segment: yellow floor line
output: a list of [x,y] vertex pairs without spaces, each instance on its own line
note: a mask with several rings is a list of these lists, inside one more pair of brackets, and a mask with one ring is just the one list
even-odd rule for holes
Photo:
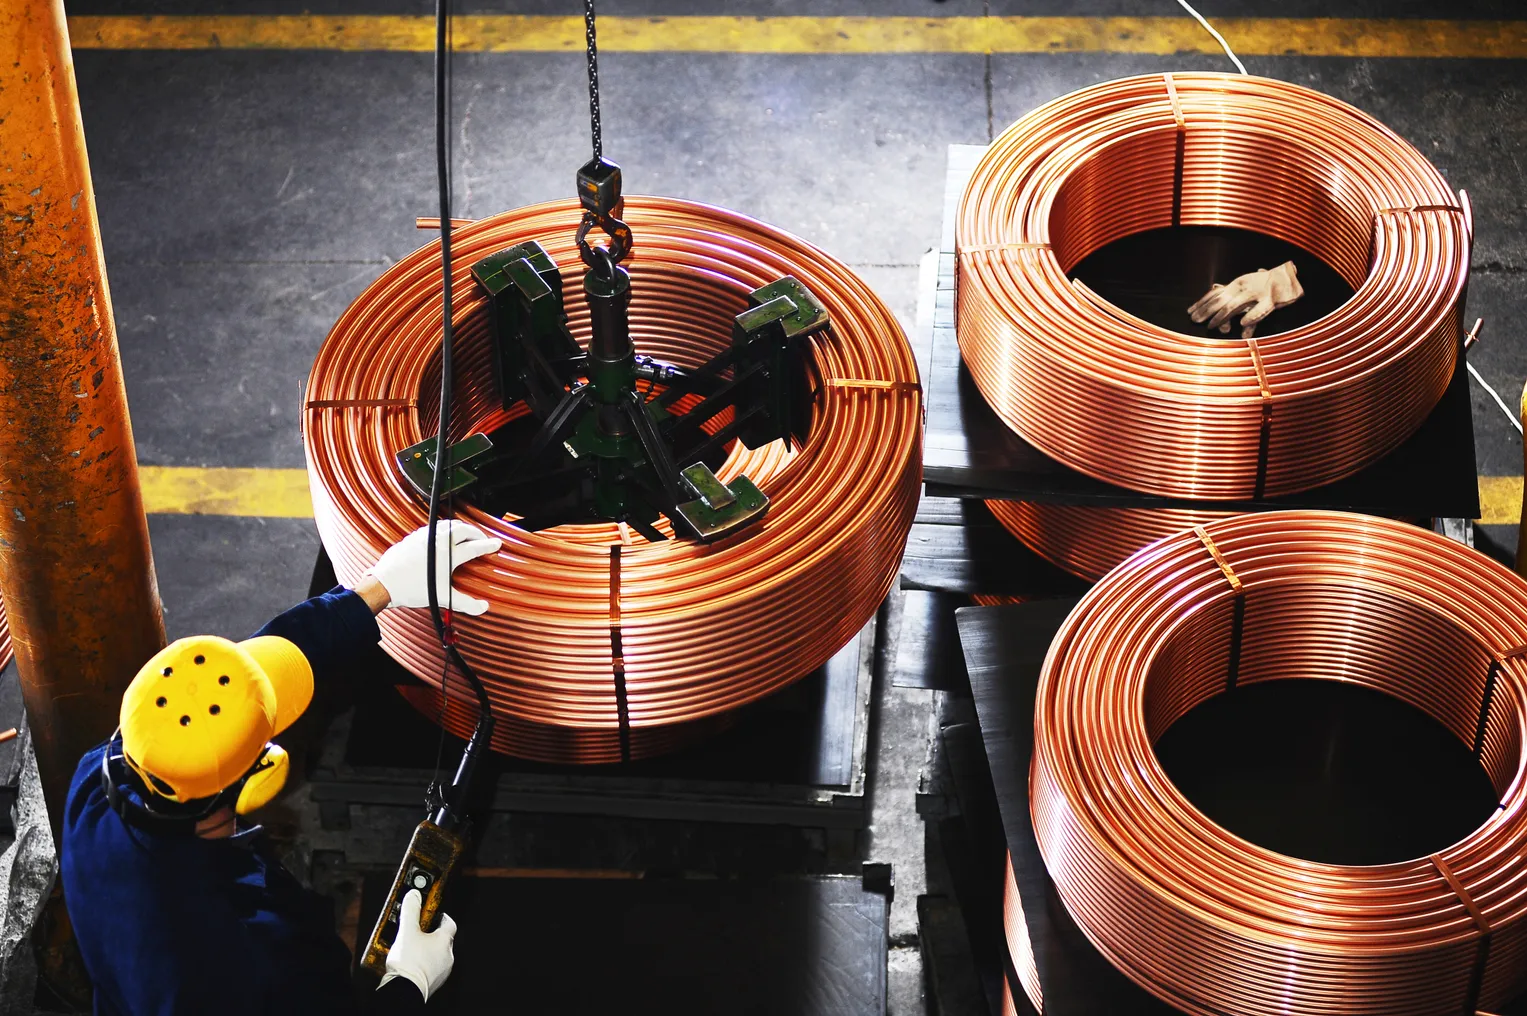
[[1520,523],[1524,481],[1522,476],[1480,476],[1479,481],[1481,512],[1480,523],[1488,525],[1516,525]]
[[306,469],[140,466],[140,476],[146,511],[151,514],[205,515],[298,518],[311,518],[313,514]]
[[[252,517],[312,518],[312,509],[306,470],[288,468],[248,468],[140,466],[140,473],[146,510],[151,514],[243,516]],[[1515,525],[1519,523],[1523,494],[1523,476],[1480,476],[1479,485],[1483,524]]]
[[[721,16],[605,17],[599,21],[599,45],[604,51],[810,54],[919,53],[1220,53],[1218,44],[1191,19],[1180,17],[908,17]],[[105,15],[68,18],[75,49],[296,49],[427,52],[433,49],[433,19],[426,16],[352,15]],[[1472,20],[1289,18],[1216,18],[1214,22],[1238,54],[1378,57],[1527,58],[1527,20]],[[455,18],[453,31],[456,50],[486,52],[581,52],[584,22],[577,16],[463,15]]]

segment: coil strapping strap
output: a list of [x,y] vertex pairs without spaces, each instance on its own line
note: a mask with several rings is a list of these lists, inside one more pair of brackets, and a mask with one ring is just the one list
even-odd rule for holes
[[384,399],[329,399],[313,400],[305,403],[308,410],[330,408],[417,408],[417,399]]
[[[716,472],[725,482],[745,473],[771,500],[765,519],[733,537],[706,546],[686,539],[650,544],[614,523],[571,525],[530,533],[472,506],[470,489],[456,498],[459,517],[503,542],[500,551],[459,568],[455,585],[491,605],[482,617],[455,616],[459,649],[485,683],[497,721],[492,745],[499,751],[550,762],[614,762],[672,750],[713,729],[734,711],[807,675],[830,659],[871,618],[894,581],[919,495],[922,405],[914,356],[892,313],[850,269],[810,244],[742,215],[675,199],[629,196],[624,217],[644,240],[631,259],[631,332],[639,352],[690,369],[730,347],[734,319],[752,291],[789,274],[805,285],[827,309],[832,327],[807,342],[808,373],[826,386],[814,394],[804,445],[731,446]],[[391,267],[348,308],[319,351],[306,394],[311,403],[387,400],[417,393],[417,412],[305,411],[304,439],[318,528],[341,581],[354,583],[387,547],[423,523],[426,506],[399,475],[393,455],[427,436],[420,424],[438,415],[440,320],[438,244],[430,244]],[[532,238],[560,265],[570,329],[584,342],[590,328],[575,235],[581,209],[569,200],[513,210],[454,229],[456,378],[451,439],[494,429],[527,411],[521,403],[506,411],[493,381],[487,301],[469,276],[474,262]],[[438,685],[441,655],[426,615],[394,609],[381,615],[384,648],[422,681]],[[443,723],[465,737],[476,717],[452,695]]]
[[1465,998],[1459,1009],[1464,1016],[1476,1012],[1485,968],[1490,951],[1491,925],[1466,888],[1441,855],[1433,853],[1429,858],[1450,889],[1464,906],[1480,933],[1477,947],[1475,964],[1471,973]]
[[[960,205],[956,227],[957,335],[962,358],[983,396],[1004,423],[1043,453],[1084,474],[1137,491],[1204,500],[1240,500],[1306,491],[1353,474],[1400,445],[1429,415],[1452,379],[1460,337],[1458,310],[1468,273],[1470,243],[1467,208],[1420,153],[1372,117],[1331,97],[1285,82],[1235,75],[1177,72],[1106,81],[1051,101],[1002,132],[978,163]],[[1191,335],[1131,318],[1092,300],[1068,278],[1082,259],[1126,235],[1175,225],[1253,230],[1297,245],[1335,270],[1355,291],[1351,300],[1313,323],[1256,339],[1262,367],[1253,373],[1241,343],[1215,336]],[[981,256],[983,250],[1027,249],[1021,256]]]
[[1186,800],[1164,773],[1152,747],[1176,720],[1223,690],[1234,621],[1225,604],[1227,583],[1245,603],[1238,672],[1241,685],[1285,679],[1339,680],[1393,696],[1431,715],[1467,747],[1474,739],[1484,676],[1495,645],[1527,646],[1527,581],[1482,555],[1420,526],[1337,512],[1270,512],[1236,516],[1167,538],[1104,577],[1071,612],[1050,646],[1037,693],[1030,804],[1038,844],[1061,901],[1091,941],[1133,980],[1179,1009],[1198,1016],[1340,1013],[1447,1014],[1495,1009],[1527,987],[1527,782],[1524,778],[1527,668],[1499,664],[1479,760],[1502,806],[1466,837],[1432,857],[1372,866],[1317,864],[1258,847],[1221,828]]
[[616,702],[621,760],[626,763],[631,760],[630,739],[630,719],[625,676],[625,664],[621,628],[621,592],[620,585],[622,544],[612,544],[610,548],[609,609],[611,664]]

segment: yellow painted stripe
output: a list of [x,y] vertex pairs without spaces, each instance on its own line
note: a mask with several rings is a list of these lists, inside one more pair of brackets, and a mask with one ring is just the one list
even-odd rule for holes
[[[146,509],[150,514],[184,514],[294,518],[313,517],[307,475],[304,469],[140,466],[140,473]],[[1524,482],[1522,476],[1481,476],[1479,482],[1482,524],[1516,525],[1520,521]]]
[[[731,16],[605,17],[599,21],[599,44],[605,51],[834,54],[875,53],[1042,53],[1119,52],[1158,54],[1221,52],[1216,42],[1191,19],[1176,17],[756,17]],[[427,52],[433,49],[433,19],[427,16],[325,15],[110,15],[69,17],[72,42],[76,49],[299,49]],[[1527,58],[1527,20],[1336,19],[1332,18],[1222,18],[1214,22],[1240,55],[1505,58]],[[584,43],[582,19],[574,16],[464,15],[454,18],[454,47],[462,52],[580,52]]]
[[146,511],[151,514],[177,514],[298,518],[311,518],[313,514],[306,469],[140,466],[140,476]]
[[1522,476],[1482,476],[1478,479],[1481,508],[1481,516],[1479,520],[1482,524],[1515,525],[1520,523],[1523,495],[1524,480]]

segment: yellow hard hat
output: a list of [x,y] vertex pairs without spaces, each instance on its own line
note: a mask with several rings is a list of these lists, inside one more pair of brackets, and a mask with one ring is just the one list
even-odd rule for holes
[[[278,790],[285,777],[285,757],[267,741],[295,721],[309,705],[314,690],[311,665],[292,641],[274,636],[262,636],[237,643],[215,636],[194,636],[178,640],[156,654],[140,670],[123,696],[120,719],[124,756],[152,792],[180,803],[212,797],[250,775],[258,762],[279,780],[262,779],[261,797],[267,800]],[[275,756],[262,763],[270,749]]]

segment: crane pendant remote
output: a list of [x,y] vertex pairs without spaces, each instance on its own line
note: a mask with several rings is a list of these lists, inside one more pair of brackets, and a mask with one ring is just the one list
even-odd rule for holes
[[420,913],[421,930],[432,931],[437,925],[446,884],[464,849],[464,839],[454,831],[442,828],[428,819],[417,826],[378,918],[360,965],[379,975],[385,974],[387,956],[396,938],[402,898],[411,890],[418,890],[423,898]]

